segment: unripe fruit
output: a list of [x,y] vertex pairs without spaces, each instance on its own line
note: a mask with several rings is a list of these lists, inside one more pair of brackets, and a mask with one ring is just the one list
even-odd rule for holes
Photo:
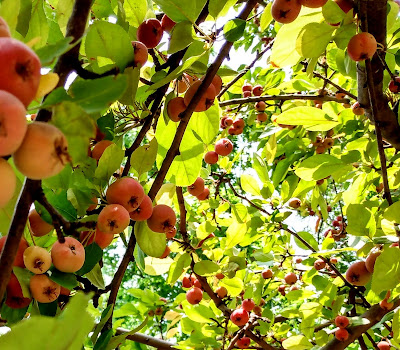
[[324,260],[322,259],[317,259],[314,263],[314,267],[316,270],[320,270],[324,268],[325,268],[326,264]]
[[68,143],[66,138],[62,132],[57,128],[50,124],[42,122],[33,122],[28,125],[27,131],[21,145],[13,155],[14,164],[21,173],[31,179],[36,180],[45,179],[58,174],[70,160],[68,152]]
[[301,5],[306,7],[313,8],[318,8],[324,6],[327,2],[329,0],[299,0]]
[[130,218],[135,221],[144,221],[150,218],[152,214],[153,210],[152,202],[149,196],[145,195],[141,203],[137,209],[131,212],[130,213]]
[[175,25],[177,23],[175,22],[166,15],[164,13],[164,15],[161,20],[161,26],[163,30],[169,33]]
[[31,231],[34,236],[39,237],[43,236],[51,232],[54,228],[54,226],[48,223],[42,219],[36,209],[32,209],[29,213],[28,218],[30,226]]
[[186,106],[184,102],[184,98],[180,97],[175,97],[170,100],[167,105],[167,113],[170,119],[174,122],[180,122],[181,118],[179,117],[180,113],[184,112],[186,110]]
[[[13,264],[13,266],[16,266],[24,268],[25,266],[23,258],[23,254],[24,252],[29,246],[27,242],[24,238],[21,238],[19,245]],[[2,251],[6,241],[7,236],[4,236],[0,238],[0,253]]]
[[371,277],[371,274],[367,269],[364,261],[359,261],[350,265],[346,273],[346,280],[350,283],[357,286],[362,286],[366,285],[369,281]]
[[292,208],[296,209],[300,207],[301,205],[301,200],[298,198],[291,198],[288,203],[288,205]]
[[249,313],[245,310],[240,308],[233,311],[230,317],[230,320],[236,325],[240,327],[241,326],[243,326],[248,322],[249,318]]
[[32,272],[36,274],[42,274],[46,272],[51,266],[52,260],[50,253],[44,248],[37,246],[30,246],[24,251],[23,256],[24,263],[27,269]]
[[260,85],[256,85],[252,90],[253,95],[255,96],[259,96],[261,95],[263,91],[263,87]]
[[117,234],[125,230],[125,228],[130,224],[130,218],[129,213],[122,205],[116,204],[112,204],[105,206],[98,216],[97,226],[99,230],[105,233]]
[[7,294],[7,296],[5,300],[5,304],[9,307],[14,309],[18,309],[27,307],[31,302],[32,298],[25,298],[23,295],[22,289],[20,284],[17,278],[14,274],[15,273],[11,273],[9,282],[8,283],[6,288]]
[[53,261],[53,265],[60,271],[64,272],[71,273],[78,271],[83,265],[85,261],[85,251],[83,245],[79,241],[72,237],[65,237],[65,242],[61,243],[58,241],[55,242],[51,250],[51,257]]
[[291,285],[295,283],[298,279],[295,273],[291,272],[293,273],[290,273],[286,274],[285,278],[284,278],[286,283]]
[[395,77],[395,80],[392,79],[389,83],[388,88],[392,93],[396,93],[396,94],[400,92],[400,77]]
[[215,151],[218,155],[225,156],[229,155],[232,152],[233,148],[233,144],[229,139],[223,138],[216,142],[215,147]]
[[150,229],[155,232],[163,233],[167,231],[176,224],[176,215],[172,208],[163,204],[154,206],[151,217],[147,220],[147,224]]
[[0,90],[0,156],[5,156],[14,153],[20,146],[27,130],[26,109],[20,100],[13,95],[6,91]]
[[349,324],[350,323],[349,319],[345,316],[340,316],[340,315],[335,318],[335,325],[340,328],[346,328]]
[[224,298],[227,296],[228,292],[226,288],[222,286],[219,287],[215,290],[217,291],[215,291],[219,298],[223,299]]
[[98,162],[107,147],[114,144],[112,141],[107,140],[103,140],[97,143],[96,143],[91,152],[91,157],[97,160]]
[[134,62],[135,66],[141,65],[139,66],[141,67],[147,62],[148,56],[148,51],[147,47],[141,42],[139,41],[133,41],[131,42],[134,52]]
[[374,266],[376,262],[376,260],[381,253],[382,252],[378,249],[373,249],[369,254],[366,259],[365,264],[367,270],[371,273],[375,272],[374,271]]
[[257,116],[257,121],[262,122],[264,122],[268,120],[268,115],[266,113],[262,112],[263,113],[258,113]]
[[195,196],[197,196],[201,194],[204,190],[204,180],[200,177],[198,177],[193,184],[187,187],[188,192],[192,195]]
[[35,275],[31,277],[30,282],[30,290],[33,298],[41,303],[50,303],[57,299],[60,294],[60,285],[50,280],[48,276],[44,274],[38,274],[40,275]]
[[[208,109],[213,105],[214,101],[215,98],[217,94],[215,88],[213,84],[210,84],[206,91],[202,96],[200,100],[197,104],[195,108],[195,112],[202,112]],[[199,80],[192,84],[186,92],[184,98],[184,102],[187,107],[190,103],[193,97],[196,93],[199,87],[202,83],[202,82],[203,81]]]
[[148,48],[155,48],[160,42],[163,34],[163,30],[160,21],[154,18],[151,18],[140,24],[137,31],[137,36],[138,40],[144,44]]
[[200,195],[196,196],[198,200],[207,200],[209,198],[210,192],[209,188],[205,187],[203,192]]
[[352,106],[352,112],[356,115],[364,115],[364,109],[361,107],[359,102],[355,102]]
[[335,337],[340,341],[346,341],[348,339],[349,335],[348,331],[345,329],[339,328],[341,329],[338,329],[335,333]]
[[262,276],[264,279],[268,279],[273,277],[273,271],[270,269],[266,269],[262,271]]
[[0,208],[4,208],[7,204],[12,198],[15,192],[17,181],[16,176],[12,168],[8,162],[4,159],[0,157],[0,178],[2,179],[0,185]]
[[101,232],[97,227],[95,231],[87,231],[81,232],[80,236],[80,240],[84,246],[88,246],[94,242],[102,249],[104,249],[109,246],[112,242],[114,238],[113,234]]
[[301,9],[301,3],[297,0],[274,0],[271,9],[271,13],[273,18],[277,21],[284,24],[293,22],[297,18],[299,14]]
[[129,213],[137,209],[143,200],[145,196],[144,190],[140,183],[132,178],[128,177],[124,177],[117,180],[109,186],[106,193],[106,197],[107,201],[111,204],[119,204],[123,206]]
[[198,304],[201,302],[203,296],[203,292],[200,288],[194,287],[192,289],[188,290],[186,294],[186,298],[189,303],[193,305]]
[[193,285],[193,281],[190,275],[185,275],[182,280],[182,287],[187,288],[191,288]]
[[255,103],[255,107],[256,111],[260,112],[264,112],[266,108],[267,107],[265,102],[263,101],[259,101]]
[[238,339],[236,343],[236,346],[241,349],[247,349],[250,345],[251,339],[248,337],[243,337],[239,339]]
[[255,306],[255,303],[253,299],[246,299],[244,300],[243,301],[241,307],[245,310],[249,312],[252,311]]
[[41,64],[39,59],[35,52],[29,48],[26,44],[14,39],[6,37],[0,37],[0,90],[5,90],[15,96],[27,107],[35,97],[39,85]]
[[218,153],[217,153],[214,151],[208,151],[204,156],[204,161],[208,164],[216,164],[218,161]]
[[163,253],[159,258],[159,259],[163,259],[165,258],[170,254],[171,250],[167,245]]
[[5,20],[1,17],[0,18],[0,37],[11,37],[11,35],[9,27]]
[[366,59],[372,58],[375,53],[377,49],[377,43],[373,35],[369,33],[365,32],[360,32],[362,33],[357,34],[351,38],[348,44],[347,49],[348,54],[351,59],[355,61],[362,61]]
[[386,341],[381,341],[377,343],[377,346],[379,350],[390,350],[391,344]]

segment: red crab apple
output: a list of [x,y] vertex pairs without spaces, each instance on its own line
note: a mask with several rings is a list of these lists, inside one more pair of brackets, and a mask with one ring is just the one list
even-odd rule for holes
[[141,65],[139,66],[141,67],[147,62],[148,56],[148,49],[142,42],[138,41],[133,41],[131,42],[134,52],[134,62],[135,66]]
[[247,83],[245,83],[242,87],[242,91],[244,92],[248,91],[251,92],[253,88],[251,84]]
[[367,270],[371,273],[375,272],[374,271],[374,267],[376,262],[376,260],[381,253],[382,252],[378,249],[372,249],[366,259],[365,264]]
[[191,288],[193,285],[193,281],[190,275],[185,275],[182,280],[182,286],[185,288]]
[[299,0],[301,5],[307,7],[312,8],[316,8],[324,6],[327,2],[329,0]]
[[43,274],[39,274],[31,277],[30,282],[30,289],[32,297],[36,300],[41,303],[48,303],[52,302],[57,299],[60,294],[60,285],[51,280],[47,275]]
[[79,241],[72,237],[65,237],[65,242],[61,243],[58,241],[55,242],[51,250],[51,255],[53,264],[58,270],[63,272],[72,273],[78,271],[83,265],[85,261],[85,251],[83,245]]
[[236,343],[236,346],[241,349],[247,349],[250,345],[250,343],[251,341],[249,337],[241,337],[243,338],[239,338]]
[[98,162],[107,147],[114,144],[112,141],[107,140],[103,140],[97,143],[96,143],[91,152],[91,157],[97,160]]
[[352,8],[353,10],[353,5],[351,0],[334,0],[339,7],[346,13],[348,13]]
[[248,322],[249,318],[249,313],[245,310],[241,308],[233,311],[230,317],[230,320],[236,325],[240,327],[241,326],[243,326]]
[[201,194],[204,190],[204,179],[200,178],[202,177],[197,177],[197,178],[193,184],[187,187],[188,192],[192,195],[195,196],[197,196]]
[[203,297],[203,292],[200,288],[196,287],[193,287],[193,288],[187,291],[186,294],[186,298],[189,303],[194,305],[200,303]]
[[[195,112],[202,112],[208,109],[213,105],[216,94],[217,96],[216,90],[213,84],[210,84],[206,91],[202,96],[197,104],[195,108]],[[201,79],[193,83],[186,92],[184,98],[184,102],[187,107],[190,103],[193,97],[202,83]]]
[[11,37],[11,35],[9,27],[5,20],[1,17],[0,18],[0,37]]
[[296,209],[300,207],[301,205],[301,200],[298,198],[291,198],[288,203],[288,205],[292,208]]
[[322,269],[325,268],[326,264],[324,260],[322,259],[317,259],[314,263],[314,267],[317,271]]
[[222,286],[219,287],[215,290],[217,291],[215,291],[219,298],[223,299],[224,298],[227,296],[228,292],[226,288]]
[[10,279],[8,283],[6,288],[7,294],[7,296],[5,300],[5,304],[9,307],[14,309],[18,309],[27,307],[31,302],[31,300],[33,299],[24,297],[23,294],[21,286],[17,278],[14,274],[15,273],[11,273]]
[[253,95],[255,96],[259,96],[261,95],[263,91],[263,87],[260,85],[256,85],[252,90]]
[[338,329],[335,333],[335,337],[340,341],[346,341],[348,339],[349,335],[348,331],[345,329],[342,328]]
[[335,318],[335,325],[340,328],[346,328],[349,324],[350,323],[349,319],[345,316],[342,316],[340,315]]
[[203,192],[200,194],[196,196],[198,200],[207,200],[209,198],[210,192],[209,188],[205,187]]
[[284,24],[293,22],[297,18],[299,14],[301,9],[301,3],[297,0],[274,0],[271,9],[271,13],[273,18],[277,21]]
[[[13,266],[16,266],[24,268],[25,266],[23,258],[23,254],[24,252],[28,247],[29,246],[27,242],[24,238],[22,238],[19,244],[18,248],[13,264]],[[0,254],[5,244],[7,236],[4,236],[0,238]]]
[[0,184],[0,208],[4,208],[12,198],[15,192],[17,181],[16,176],[10,164],[4,159],[0,157],[0,177],[2,180]]
[[216,164],[218,161],[218,153],[217,153],[214,151],[208,151],[204,156],[204,161],[208,164]]
[[137,31],[137,36],[138,40],[144,44],[148,48],[155,48],[160,42],[163,34],[163,30],[160,21],[154,18],[151,18],[140,24]]
[[232,151],[233,149],[233,143],[228,139],[224,138],[219,140],[218,140],[215,145],[215,151],[218,155],[225,156],[229,155]]
[[100,213],[98,217],[97,227],[101,231],[105,233],[117,234],[125,230],[125,228],[130,224],[130,218],[129,213],[122,205],[116,204],[111,204],[104,207]]
[[245,299],[244,301],[243,299],[242,305],[241,307],[245,310],[249,312],[252,311],[255,306],[255,303],[253,299]]
[[37,209],[32,209],[29,214],[28,217],[29,222],[31,231],[34,236],[39,237],[43,236],[51,232],[54,228],[54,226],[44,221],[36,210]]
[[149,196],[145,195],[141,203],[137,209],[131,212],[130,213],[130,218],[135,221],[144,221],[150,218],[152,214],[153,210],[152,202]]
[[176,215],[172,208],[168,206],[163,204],[159,204],[154,207],[151,217],[147,220],[147,224],[150,229],[155,232],[163,233],[167,231],[176,224]]
[[400,92],[400,77],[395,77],[394,81],[393,78],[389,83],[388,88],[392,93],[396,93],[396,94]]
[[81,232],[80,236],[80,240],[82,244],[86,246],[91,244],[94,242],[102,249],[104,249],[109,246],[112,242],[114,238],[113,234],[101,232],[97,227],[96,230],[90,231],[85,231]]
[[291,285],[295,283],[298,279],[296,274],[292,272],[293,273],[290,273],[286,274],[285,278],[284,278],[286,283]]
[[273,271],[270,269],[266,269],[262,271],[262,276],[264,279],[268,279],[273,277]]
[[355,102],[352,106],[351,109],[352,107],[352,112],[356,115],[364,115],[364,108],[362,108],[359,102]]
[[124,177],[117,180],[108,187],[106,194],[106,198],[109,204],[119,204],[123,206],[129,213],[137,209],[145,197],[145,193],[143,188],[139,182],[132,178],[128,177]]
[[181,120],[182,119],[178,116],[186,110],[186,106],[184,102],[184,98],[182,97],[175,97],[170,100],[167,105],[167,113],[170,119],[174,122],[180,122]]
[[371,273],[367,270],[366,265],[364,261],[358,261],[350,265],[346,273],[346,280],[352,284],[356,286],[362,286],[366,285],[369,281],[371,277]]
[[374,36],[371,34],[366,32],[362,32],[357,34],[351,38],[348,44],[347,49],[348,54],[351,59],[355,61],[362,61],[366,59],[372,58],[375,53],[377,49],[377,43]]
[[389,342],[385,341],[381,341],[377,343],[377,346],[379,350],[390,350],[391,345],[390,344]]
[[163,259],[167,257],[171,252],[171,250],[167,245],[163,253],[159,258],[159,259]]

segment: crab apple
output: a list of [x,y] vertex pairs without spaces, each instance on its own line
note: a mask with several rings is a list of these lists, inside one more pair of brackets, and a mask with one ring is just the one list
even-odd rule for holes
[[162,30],[169,33],[173,28],[175,26],[176,22],[175,22],[170,18],[166,15],[164,14],[161,20],[161,24]]
[[334,0],[339,7],[340,7],[343,12],[348,13],[352,8],[353,10],[353,5],[351,0]]
[[221,127],[224,129],[232,125],[233,123],[233,119],[227,116],[225,116],[221,118]]
[[23,254],[23,258],[26,269],[36,274],[42,274],[46,272],[51,266],[52,260],[50,253],[44,248],[37,246],[30,246],[25,250]]
[[324,268],[325,268],[326,264],[324,260],[322,259],[317,259],[314,263],[314,267],[316,270],[320,270]]
[[138,41],[133,41],[131,42],[134,52],[134,59],[133,61],[135,65],[136,66],[140,65],[141,68],[147,61],[148,59],[148,49],[142,42]]
[[244,300],[243,301],[241,307],[245,310],[249,312],[253,310],[255,306],[255,303],[253,299],[246,299]]
[[219,287],[215,290],[217,291],[215,291],[219,298],[223,299],[224,298],[227,296],[228,292],[226,288],[222,286]]
[[239,129],[243,130],[243,129],[245,125],[245,123],[243,119],[242,118],[238,118],[240,119],[235,120],[232,125],[235,129]]
[[182,286],[185,288],[191,288],[193,285],[193,281],[190,275],[185,275],[182,280]]
[[30,228],[31,231],[34,236],[39,237],[43,236],[51,232],[54,228],[54,226],[44,221],[36,210],[37,209],[32,209],[29,213],[28,217]]
[[270,269],[266,269],[262,271],[262,276],[264,279],[268,279],[273,277],[273,271]]
[[173,122],[177,123],[181,121],[181,119],[179,115],[186,110],[186,106],[183,97],[175,97],[170,100],[169,101],[167,105],[167,112],[168,116]]
[[14,39],[6,37],[0,37],[0,90],[4,90],[7,91],[15,96],[27,107],[36,95],[40,80],[40,73],[41,65],[38,56],[26,44]]
[[230,320],[236,325],[240,327],[241,326],[243,326],[248,322],[249,318],[249,313],[245,310],[241,308],[240,308],[233,311],[230,317]]
[[231,135],[239,135],[243,133],[243,129],[239,128],[236,128],[232,126],[232,128],[231,126],[228,130],[228,133]]
[[165,231],[166,237],[167,239],[171,239],[175,237],[177,232],[177,230],[175,226],[170,227],[168,230]]
[[0,208],[4,208],[12,198],[15,192],[17,182],[17,178],[10,164],[4,159],[0,157],[0,177],[2,180],[0,186]]
[[359,102],[355,102],[352,106],[351,109],[352,107],[352,112],[356,115],[364,115],[364,108],[362,108]]
[[298,198],[291,198],[288,203],[288,205],[292,208],[296,209],[300,207],[301,205],[301,200]]
[[151,217],[147,220],[147,224],[150,229],[155,232],[163,233],[168,230],[173,226],[175,226],[176,222],[176,215],[172,208],[168,206],[163,204],[159,204],[154,207]]
[[80,241],[86,246],[91,244],[94,242],[102,249],[104,249],[109,246],[112,242],[114,238],[113,234],[101,232],[97,227],[95,231],[87,231],[81,232],[80,237]]
[[374,267],[376,262],[376,260],[381,253],[382,252],[378,249],[373,249],[369,254],[366,259],[365,264],[367,270],[371,273],[375,272],[374,271]]
[[334,140],[331,138],[325,138],[323,142],[323,147],[324,145],[325,149],[329,149],[332,148],[333,144],[334,146]]
[[11,35],[9,27],[5,20],[1,17],[0,18],[0,37],[11,37]]
[[386,341],[381,341],[377,343],[377,346],[379,350],[390,350],[391,344]]
[[222,79],[219,75],[215,75],[211,83],[214,87],[217,95],[219,94],[222,88],[222,83],[223,85]]
[[251,97],[252,96],[252,92],[250,91],[244,91],[243,94],[243,98]]
[[339,261],[338,260],[336,257],[331,257],[330,259],[330,263],[335,264]]
[[30,282],[30,289],[32,297],[36,300],[41,303],[50,303],[56,300],[60,294],[60,285],[51,280],[47,275],[43,274],[39,274],[31,277]]
[[298,264],[302,263],[302,258],[296,258],[295,262]]
[[203,292],[200,288],[196,287],[194,287],[186,292],[186,298],[189,303],[193,305],[198,304],[200,303],[203,297]]
[[357,34],[351,38],[348,44],[347,49],[348,54],[351,59],[355,61],[362,61],[366,59],[372,58],[375,53],[377,49],[377,43],[373,35],[367,32],[362,32]]
[[293,285],[290,287],[290,291],[294,291],[299,290],[299,287],[295,285]]
[[396,93],[396,94],[400,92],[400,77],[395,77],[394,81],[393,78],[389,83],[388,88],[392,93]]
[[26,111],[25,107],[20,100],[10,93],[6,91],[0,90],[0,156],[5,156],[14,153],[20,146],[27,130],[27,126]]
[[112,141],[107,140],[103,140],[95,144],[91,152],[91,157],[96,160],[99,161],[99,160],[107,147],[114,144]]
[[278,292],[283,296],[284,296],[286,295],[285,288],[286,290],[286,286],[284,285],[280,285],[278,288]]
[[200,195],[196,196],[198,200],[207,200],[209,198],[210,192],[209,188],[205,187],[203,192]]
[[222,273],[217,273],[215,276],[216,278],[220,280],[224,278],[226,276]]
[[350,323],[349,319],[345,316],[342,316],[340,315],[335,318],[335,325],[340,328],[346,328],[349,324]]
[[260,113],[258,113],[256,119],[257,117],[257,121],[262,122],[264,122],[268,120],[268,115],[266,113],[262,112]]
[[250,345],[251,339],[248,337],[241,337],[243,338],[239,338],[236,343],[236,346],[241,349],[247,349]]
[[289,273],[285,275],[285,279],[284,277],[286,283],[291,285],[295,283],[298,279],[296,274],[292,272],[293,273]]
[[60,295],[70,296],[69,295],[71,294],[71,290],[68,289],[62,286],[60,286]]
[[313,8],[318,8],[324,6],[327,2],[329,0],[299,0],[301,5],[306,7]]
[[117,180],[109,186],[106,193],[106,197],[107,201],[111,204],[119,204],[123,206],[129,213],[137,209],[145,197],[145,193],[143,188],[139,182],[132,178],[128,177],[124,177]]
[[159,259],[163,259],[167,257],[171,252],[171,250],[167,245],[163,253],[159,258]]
[[301,5],[299,0],[274,0],[271,9],[271,13],[273,18],[277,21],[284,24],[293,22],[297,18],[299,14],[301,9]]
[[155,48],[160,42],[163,34],[163,30],[160,21],[154,18],[152,18],[145,21],[139,25],[137,32],[137,39],[144,44],[148,48]]
[[63,272],[72,273],[78,271],[83,265],[85,261],[85,251],[83,245],[79,241],[72,237],[65,237],[65,242],[61,243],[57,240],[53,245],[51,251],[51,257],[54,265],[58,270]]
[[70,160],[68,152],[68,143],[66,138],[62,132],[55,126],[44,122],[35,122],[28,125],[26,133],[21,145],[13,155],[14,164],[19,171],[27,177],[34,180],[38,180],[45,179],[58,174]]
[[128,226],[130,222],[130,218],[129,213],[122,205],[116,204],[111,204],[104,207],[100,213],[98,217],[97,227],[101,231],[105,233],[110,233],[114,234],[122,232]]
[[162,315],[164,311],[162,307],[157,307],[155,311],[154,312],[155,315],[158,316]]
[[339,91],[335,93],[335,97],[338,99],[344,99],[346,96],[346,94],[342,92],[339,92]]
[[251,84],[247,83],[242,86],[242,91],[244,92],[248,91],[251,92],[253,88]]
[[326,150],[326,148],[322,145],[315,148],[317,149],[315,150],[316,154],[323,154]]
[[[23,258],[23,254],[24,252],[29,246],[27,242],[24,238],[21,238],[18,248],[13,264],[13,266],[16,266],[24,268],[25,266]],[[5,244],[7,236],[4,236],[0,238],[0,254]]]
[[348,331],[346,329],[340,328],[335,333],[335,337],[340,341],[346,341],[348,339],[349,335]]
[[[210,84],[206,91],[205,92],[200,99],[195,108],[195,112],[202,112],[208,109],[213,105],[215,98],[217,94],[215,88],[213,84]],[[202,82],[203,81],[199,80],[193,83],[186,92],[184,98],[184,102],[187,107],[190,103],[193,97],[196,93],[199,87],[202,83]]]
[[350,283],[356,286],[363,286],[367,284],[371,277],[371,273],[367,270],[366,265],[364,261],[358,261],[350,265],[346,273],[346,280]]
[[5,304],[9,307],[14,309],[18,309],[27,307],[31,302],[31,300],[33,299],[24,297],[23,294],[21,286],[17,278],[14,274],[15,273],[11,273],[9,282],[8,283],[6,287],[7,295],[6,299],[5,300]]
[[263,101],[259,101],[255,103],[255,107],[256,111],[260,112],[264,112],[266,108],[266,103]]
[[192,277],[193,282],[193,286],[198,288],[202,290],[202,287],[200,282],[196,277]]
[[138,208],[131,212],[130,213],[130,218],[135,221],[144,221],[150,218],[152,214],[153,210],[152,202],[149,196],[145,195],[141,203]]
[[217,153],[214,151],[208,151],[204,156],[204,161],[208,164],[216,164],[218,161],[218,153]]
[[214,146],[215,151],[218,155],[225,156],[229,155],[232,152],[233,148],[233,144],[229,139],[225,138],[218,140],[215,144],[215,148]]
[[197,177],[197,178],[193,184],[187,187],[188,192],[192,195],[195,196],[200,195],[204,190],[204,179],[200,178],[202,177]]
[[261,316],[263,310],[261,306],[257,305],[256,305],[253,310],[253,313],[259,316]]
[[263,87],[260,85],[256,85],[252,90],[253,95],[255,96],[259,96],[261,95],[263,91]]

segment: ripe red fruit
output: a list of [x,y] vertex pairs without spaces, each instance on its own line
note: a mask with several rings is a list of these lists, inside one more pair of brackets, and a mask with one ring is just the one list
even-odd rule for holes
[[133,41],[131,42],[134,52],[134,61],[133,59],[135,66],[141,65],[139,66],[141,67],[147,62],[148,56],[148,50],[147,48],[142,42],[138,41]]
[[265,102],[263,101],[259,101],[255,103],[255,107],[256,111],[260,112],[264,112],[266,108],[267,107]]
[[345,329],[339,328],[341,329],[338,329],[335,333],[335,337],[340,341],[344,341],[348,339],[349,335],[348,331]]
[[137,31],[137,36],[138,40],[144,44],[148,48],[155,48],[160,42],[163,34],[163,30],[160,21],[154,18],[151,18],[140,24]]
[[217,291],[215,291],[219,298],[223,299],[224,298],[227,296],[228,292],[226,288],[222,286],[219,287],[215,290]]
[[0,18],[0,37],[11,37],[11,35],[9,27],[5,20],[1,17]]
[[15,192],[17,182],[16,180],[16,176],[12,168],[8,162],[4,159],[0,157],[0,177],[2,180],[0,184],[0,208],[4,208],[12,198]]
[[147,220],[147,224],[150,229],[155,232],[163,233],[167,231],[176,224],[176,215],[172,208],[163,204],[154,206],[151,217]]
[[[215,88],[213,84],[210,84],[206,91],[203,95],[200,100],[197,104],[195,108],[195,112],[202,112],[208,109],[213,105],[214,101],[215,98],[217,94]],[[184,98],[184,102],[186,106],[188,106],[193,97],[196,93],[199,87],[202,83],[202,82],[203,81],[199,80],[193,83],[186,92]]]
[[251,84],[247,83],[242,86],[242,91],[244,92],[248,91],[251,92],[253,88]]
[[203,292],[200,288],[194,287],[193,288],[187,291],[186,296],[187,301],[191,304],[196,305],[194,304],[199,304],[201,301],[203,296]]
[[143,200],[145,196],[144,190],[140,183],[132,178],[128,177],[124,177],[117,180],[109,186],[106,193],[106,197],[107,201],[111,204],[119,204],[123,206],[129,213],[137,209]]
[[208,164],[216,164],[218,161],[218,154],[214,151],[208,151],[204,156],[204,161]]
[[245,123],[243,119],[242,118],[238,118],[240,119],[235,120],[232,125],[232,127],[236,129],[241,129],[242,131],[245,125]]
[[200,282],[196,277],[192,277],[193,285],[193,286],[198,288],[201,289],[202,289],[201,283]]
[[243,129],[239,128],[236,128],[232,126],[233,127],[229,128],[228,133],[231,135],[239,135],[243,133]]
[[233,148],[233,143],[228,139],[224,138],[222,139],[221,139],[215,143],[215,151],[218,155],[225,156],[229,155],[232,152]]
[[130,224],[130,218],[129,213],[122,205],[116,204],[112,204],[105,206],[98,216],[97,226],[99,230],[105,233],[117,234],[125,230],[125,228]]
[[25,298],[23,295],[22,289],[20,284],[17,278],[14,274],[15,273],[11,273],[10,279],[6,287],[7,295],[5,302],[5,304],[9,307],[14,309],[18,309],[27,307],[30,303],[32,299],[30,298]]
[[298,264],[302,263],[302,258],[296,258],[295,262]]
[[264,279],[268,279],[273,277],[273,271],[270,269],[266,269],[262,271],[262,276]]
[[131,212],[130,213],[130,218],[135,221],[144,221],[150,218],[152,214],[153,210],[152,202],[149,196],[145,195],[141,203],[137,209]]
[[390,350],[391,345],[390,344],[389,342],[385,341],[381,341],[377,343],[377,346],[379,350]]
[[257,116],[257,121],[262,122],[264,122],[268,120],[268,115],[266,113],[262,112],[260,113],[258,113]]
[[169,33],[175,25],[177,23],[175,22],[166,15],[164,13],[164,15],[161,20],[161,26],[163,30]]
[[59,271],[71,273],[78,271],[83,265],[85,260],[85,251],[83,245],[79,241],[72,237],[65,237],[65,242],[61,243],[58,241],[55,242],[51,250],[51,257],[54,265]]
[[51,232],[54,228],[54,226],[48,223],[42,219],[36,209],[32,209],[29,214],[28,217],[29,222],[31,231],[34,236],[39,237],[43,236]]
[[170,119],[175,122],[180,122],[181,118],[179,117],[180,113],[184,112],[186,110],[186,106],[184,102],[184,98],[182,97],[175,97],[170,100],[167,105],[167,113]]
[[195,196],[197,196],[201,194],[204,190],[204,180],[200,177],[198,177],[193,184],[187,187],[188,192],[192,195]]
[[230,319],[235,325],[239,326],[243,326],[248,322],[249,318],[249,313],[245,310],[240,308],[233,311],[230,317]]
[[288,203],[288,205],[292,208],[296,209],[300,207],[301,205],[301,200],[298,198],[291,198]]
[[174,227],[170,227],[166,232],[165,230],[166,237],[167,239],[171,239],[175,237],[177,232],[177,230],[175,226],[172,226]]
[[317,259],[314,263],[314,267],[316,270],[320,270],[324,268],[325,268],[326,264],[324,260],[322,259]]
[[23,257],[24,263],[27,269],[32,272],[36,274],[42,274],[46,272],[51,266],[52,260],[50,253],[46,249],[39,246],[31,246],[24,250]]
[[396,93],[396,94],[400,92],[400,77],[395,77],[395,80],[392,79],[389,83],[388,88],[392,93]]
[[215,276],[216,278],[220,280],[224,278],[226,276],[222,273],[217,273]]
[[312,8],[316,8],[324,6],[328,0],[299,0],[301,5],[307,7]]
[[299,14],[301,9],[301,3],[297,0],[274,0],[271,9],[271,13],[273,18],[277,21],[284,24],[293,22],[297,18]]
[[251,339],[248,337],[243,337],[239,339],[238,339],[236,343],[236,346],[241,349],[247,349],[250,345]]
[[330,260],[330,261],[332,264],[336,264],[338,261],[339,260],[335,257],[331,257]]
[[97,160],[98,162],[107,147],[114,144],[112,141],[107,140],[103,140],[97,143],[96,143],[91,152],[91,157]]
[[256,85],[252,90],[253,95],[255,96],[259,96],[261,95],[263,91],[263,87],[260,85]]
[[221,123],[220,121],[221,127],[222,128],[224,129],[232,125],[233,123],[233,119],[227,116],[225,116],[221,118]]
[[171,250],[167,245],[163,253],[159,258],[159,259],[163,259],[165,258],[170,254]]
[[0,156],[5,156],[14,153],[20,146],[27,130],[26,109],[20,100],[8,92],[0,90]]
[[243,94],[243,98],[251,97],[252,96],[252,92],[250,91],[244,91]]
[[352,106],[351,109],[352,107],[352,112],[356,115],[364,115],[364,109],[361,107],[359,102],[355,102]]
[[4,90],[7,91],[15,96],[27,107],[35,97],[39,85],[41,64],[39,59],[35,52],[29,48],[26,44],[14,39],[6,37],[0,37],[0,90]]
[[348,54],[351,59],[355,61],[362,61],[366,59],[372,58],[375,53],[377,49],[377,43],[373,35],[369,33],[365,32],[360,32],[362,33],[357,34],[351,38],[348,44],[347,49]]
[[[23,258],[23,254],[24,252],[29,246],[27,242],[24,238],[22,238],[19,244],[18,250],[13,263],[13,266],[17,266],[20,267],[25,268],[25,266]],[[2,250],[6,240],[7,236],[4,236],[0,238],[0,254]]]
[[345,316],[340,316],[340,315],[335,318],[335,325],[340,328],[346,328],[349,324],[350,323],[348,318]]
[[102,249],[104,249],[109,246],[112,242],[114,238],[113,234],[101,232],[97,227],[96,230],[91,231],[87,231],[81,232],[80,236],[80,240],[84,246],[90,245],[94,242]]
[[298,279],[296,274],[292,272],[293,273],[290,273],[286,274],[285,278],[284,278],[286,283],[291,285],[295,283]]
[[209,188],[205,187],[203,192],[199,195],[196,196],[198,200],[207,200],[209,198],[210,192]]
[[245,310],[249,312],[252,311],[255,306],[255,303],[253,299],[246,299],[244,300],[243,301],[241,307]]
[[222,88],[222,83],[223,85],[222,79],[219,75],[215,75],[211,83],[214,87],[217,95],[219,94]]
[[341,9],[346,13],[348,13],[352,8],[353,10],[353,5],[351,1],[349,0],[334,0]]
[[182,286],[185,288],[191,288],[193,285],[193,281],[190,275],[185,275],[182,280]]
[[367,269],[364,261],[359,261],[350,265],[346,273],[346,280],[350,283],[357,286],[363,286],[367,284],[371,277],[371,274]]
[[31,277],[30,282],[30,289],[32,297],[41,303],[48,303],[52,302],[57,299],[60,294],[60,285],[50,280],[48,276],[44,274],[38,274],[40,275],[35,275]]

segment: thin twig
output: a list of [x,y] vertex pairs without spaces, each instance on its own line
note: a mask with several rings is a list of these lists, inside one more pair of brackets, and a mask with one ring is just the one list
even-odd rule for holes
[[326,82],[333,86],[334,87],[340,92],[344,93],[345,94],[353,99],[357,100],[357,96],[348,91],[344,89],[339,85],[336,84],[330,80],[330,78],[325,77],[319,73],[315,71],[313,73],[314,77],[316,77],[324,80],[324,82]]

